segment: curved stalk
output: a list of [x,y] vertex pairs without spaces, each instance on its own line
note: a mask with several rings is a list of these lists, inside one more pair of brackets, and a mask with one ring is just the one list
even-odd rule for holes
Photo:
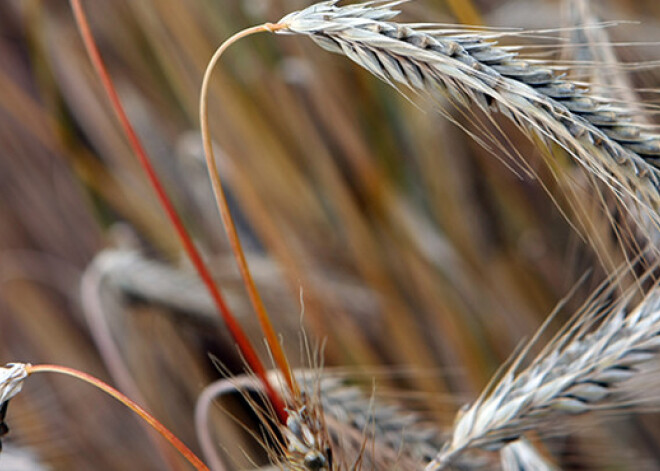
[[140,418],[154,429],[174,447],[193,467],[199,471],[210,471],[208,467],[182,442],[168,429],[139,405],[117,390],[100,380],[92,376],[72,368],[56,365],[43,364],[45,365],[26,365],[25,368],[29,375],[37,373],[48,372],[62,374],[76,378],[89,384],[104,392],[123,404],[137,414]]
[[226,198],[215,159],[209,127],[208,110],[208,93],[212,71],[227,48],[238,40],[247,36],[261,32],[273,32],[287,28],[285,24],[275,24],[268,23],[246,29],[235,34],[225,41],[214,53],[207,66],[201,87],[199,108],[200,112],[200,122],[206,161],[218,209],[243,280],[276,364],[286,381],[294,397],[298,396],[299,390],[291,371],[288,361],[273,327],[248,266]]

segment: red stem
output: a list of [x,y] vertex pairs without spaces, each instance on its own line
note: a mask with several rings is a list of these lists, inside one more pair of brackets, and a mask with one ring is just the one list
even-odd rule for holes
[[168,429],[139,405],[123,394],[102,381],[90,375],[74,369],[57,365],[26,365],[26,371],[30,374],[42,372],[49,372],[62,374],[74,377],[94,386],[111,396],[135,412],[138,416],[152,427],[164,438],[173,445],[186,460],[199,471],[210,471],[208,467],[181,441]]
[[265,388],[280,421],[286,423],[287,414],[283,400],[268,380],[265,369],[247,336],[227,306],[207,267],[202,259],[162,185],[146,152],[128,118],[98,50],[87,20],[79,0],[70,0],[70,4],[74,14],[78,28],[88,54],[131,146],[157,195],[158,199],[166,212],[180,239],[188,256],[207,288],[232,336],[237,343],[248,365],[264,384]]

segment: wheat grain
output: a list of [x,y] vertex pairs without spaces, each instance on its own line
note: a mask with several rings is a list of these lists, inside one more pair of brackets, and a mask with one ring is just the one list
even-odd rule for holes
[[503,448],[501,452],[501,459],[502,471],[558,471],[557,468],[550,463],[536,451],[533,445],[525,440],[519,440]]
[[[335,0],[317,4],[283,17],[278,24],[277,34],[292,33],[306,35],[323,48],[346,56],[392,86],[403,86],[413,91],[434,96],[440,93],[478,119],[471,108],[481,109],[488,117],[496,110],[507,116],[526,134],[540,136],[546,144],[557,143],[585,168],[603,182],[627,206],[634,200],[636,208],[633,216],[648,235],[659,225],[660,219],[656,211],[660,205],[659,176],[656,162],[660,155],[660,137],[644,130],[622,107],[590,94],[586,87],[569,81],[552,67],[542,62],[521,60],[512,49],[497,46],[495,33],[443,28],[427,24],[399,24],[391,21],[399,12],[391,8],[401,2],[371,2],[338,7]],[[485,145],[503,146],[491,135],[479,139]]]
[[552,425],[553,421],[563,416],[594,411],[612,411],[635,405],[635,398],[624,393],[625,383],[639,376],[639,368],[648,361],[655,358],[660,348],[660,288],[655,287],[630,313],[624,301],[606,306],[596,303],[588,305],[585,311],[563,329],[522,372],[517,370],[525,355],[521,354],[494,387],[488,389],[476,402],[457,416],[452,438],[428,467],[428,471],[442,469],[466,449],[476,447],[496,450],[517,439],[527,430],[542,430]]

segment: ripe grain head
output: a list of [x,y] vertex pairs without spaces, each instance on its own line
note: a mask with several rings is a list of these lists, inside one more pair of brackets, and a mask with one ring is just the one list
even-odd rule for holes
[[[398,13],[393,7],[402,2],[369,2],[339,7],[335,0],[317,4],[284,17],[278,22],[286,27],[277,32],[307,35],[324,49],[344,55],[390,85],[428,97],[436,102],[440,95],[459,107],[467,120],[480,127],[485,127],[484,118],[499,128],[491,118],[494,113],[504,114],[525,133],[545,145],[546,150],[558,145],[603,186],[609,190],[632,217],[646,240],[654,238],[660,221],[657,210],[660,205],[660,174],[655,162],[660,155],[660,137],[649,131],[622,105],[592,94],[585,85],[569,81],[562,72],[542,61],[523,60],[513,49],[498,46],[496,41],[503,33],[450,28],[426,24],[401,24],[391,21]],[[472,135],[488,149],[503,151],[518,161],[520,168],[530,174],[536,173],[516,151],[511,151],[503,132],[486,132],[483,136]],[[545,158],[552,160],[552,152],[545,152]]]
[[526,348],[513,360],[509,369],[470,406],[460,412],[456,419],[452,438],[426,469],[431,470],[443,469],[465,450],[474,447],[497,450],[518,439],[529,430],[542,432],[555,429],[558,424],[565,428],[568,416],[593,412],[613,412],[631,408],[649,399],[632,394],[626,386],[641,375],[643,366],[657,357],[660,346],[660,289],[656,286],[637,304],[630,303],[632,292],[621,301],[612,303],[608,298],[613,293],[608,289],[584,307],[525,368],[520,368],[530,348]]

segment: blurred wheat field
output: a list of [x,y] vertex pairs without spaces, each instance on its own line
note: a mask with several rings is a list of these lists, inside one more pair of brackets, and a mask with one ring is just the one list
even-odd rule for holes
[[[324,367],[350,378],[376,395],[422,413],[440,428],[449,427],[457,407],[475,397],[496,370],[577,284],[551,328],[550,334],[624,258],[605,221],[594,220],[593,229],[603,234],[597,250],[572,227],[581,215],[571,215],[562,189],[542,163],[541,152],[506,120],[497,120],[505,136],[538,174],[541,182],[521,175],[506,155],[496,158],[422,100],[407,99],[342,58],[323,52],[303,38],[266,35],[249,38],[232,47],[215,73],[210,98],[212,133],[218,149],[220,168],[254,276],[295,367],[310,367],[301,350],[301,323],[312,344],[324,342]],[[0,346],[3,360],[73,366],[124,388],[196,451],[200,451],[193,420],[195,401],[209,383],[222,377],[212,359],[217,358],[233,375],[243,373],[243,362],[181,250],[178,242],[132,154],[86,56],[66,1],[6,0],[0,4]],[[250,25],[271,21],[308,4],[288,1],[240,0],[85,2],[95,36],[130,117],[227,298],[263,356],[269,359],[217,215],[203,162],[197,108],[201,78],[212,51],[231,34]],[[29,451],[48,469],[186,469],[130,413],[95,391],[62,378],[33,378],[8,409],[9,434],[3,444]],[[587,422],[549,442],[560,469],[660,469],[658,415],[646,414],[600,423]],[[406,20],[540,29],[573,27],[567,11],[571,1],[415,1],[401,6]],[[591,1],[600,19],[622,21],[608,31],[620,62],[652,64],[659,59],[660,7],[655,0]],[[267,462],[250,436],[216,408],[211,420],[219,449],[227,448],[237,470],[256,467],[241,451],[242,447],[262,466]],[[645,103],[655,104],[660,80],[657,67],[620,68]],[[577,49],[545,36],[566,37],[561,30],[530,39],[554,47],[528,51],[573,61]],[[222,402],[246,427],[259,428],[237,397]],[[480,133],[458,112],[450,116],[472,133]],[[598,76],[587,68],[575,71],[584,82]],[[559,159],[562,171],[580,173]],[[620,73],[603,65],[604,75]]]

